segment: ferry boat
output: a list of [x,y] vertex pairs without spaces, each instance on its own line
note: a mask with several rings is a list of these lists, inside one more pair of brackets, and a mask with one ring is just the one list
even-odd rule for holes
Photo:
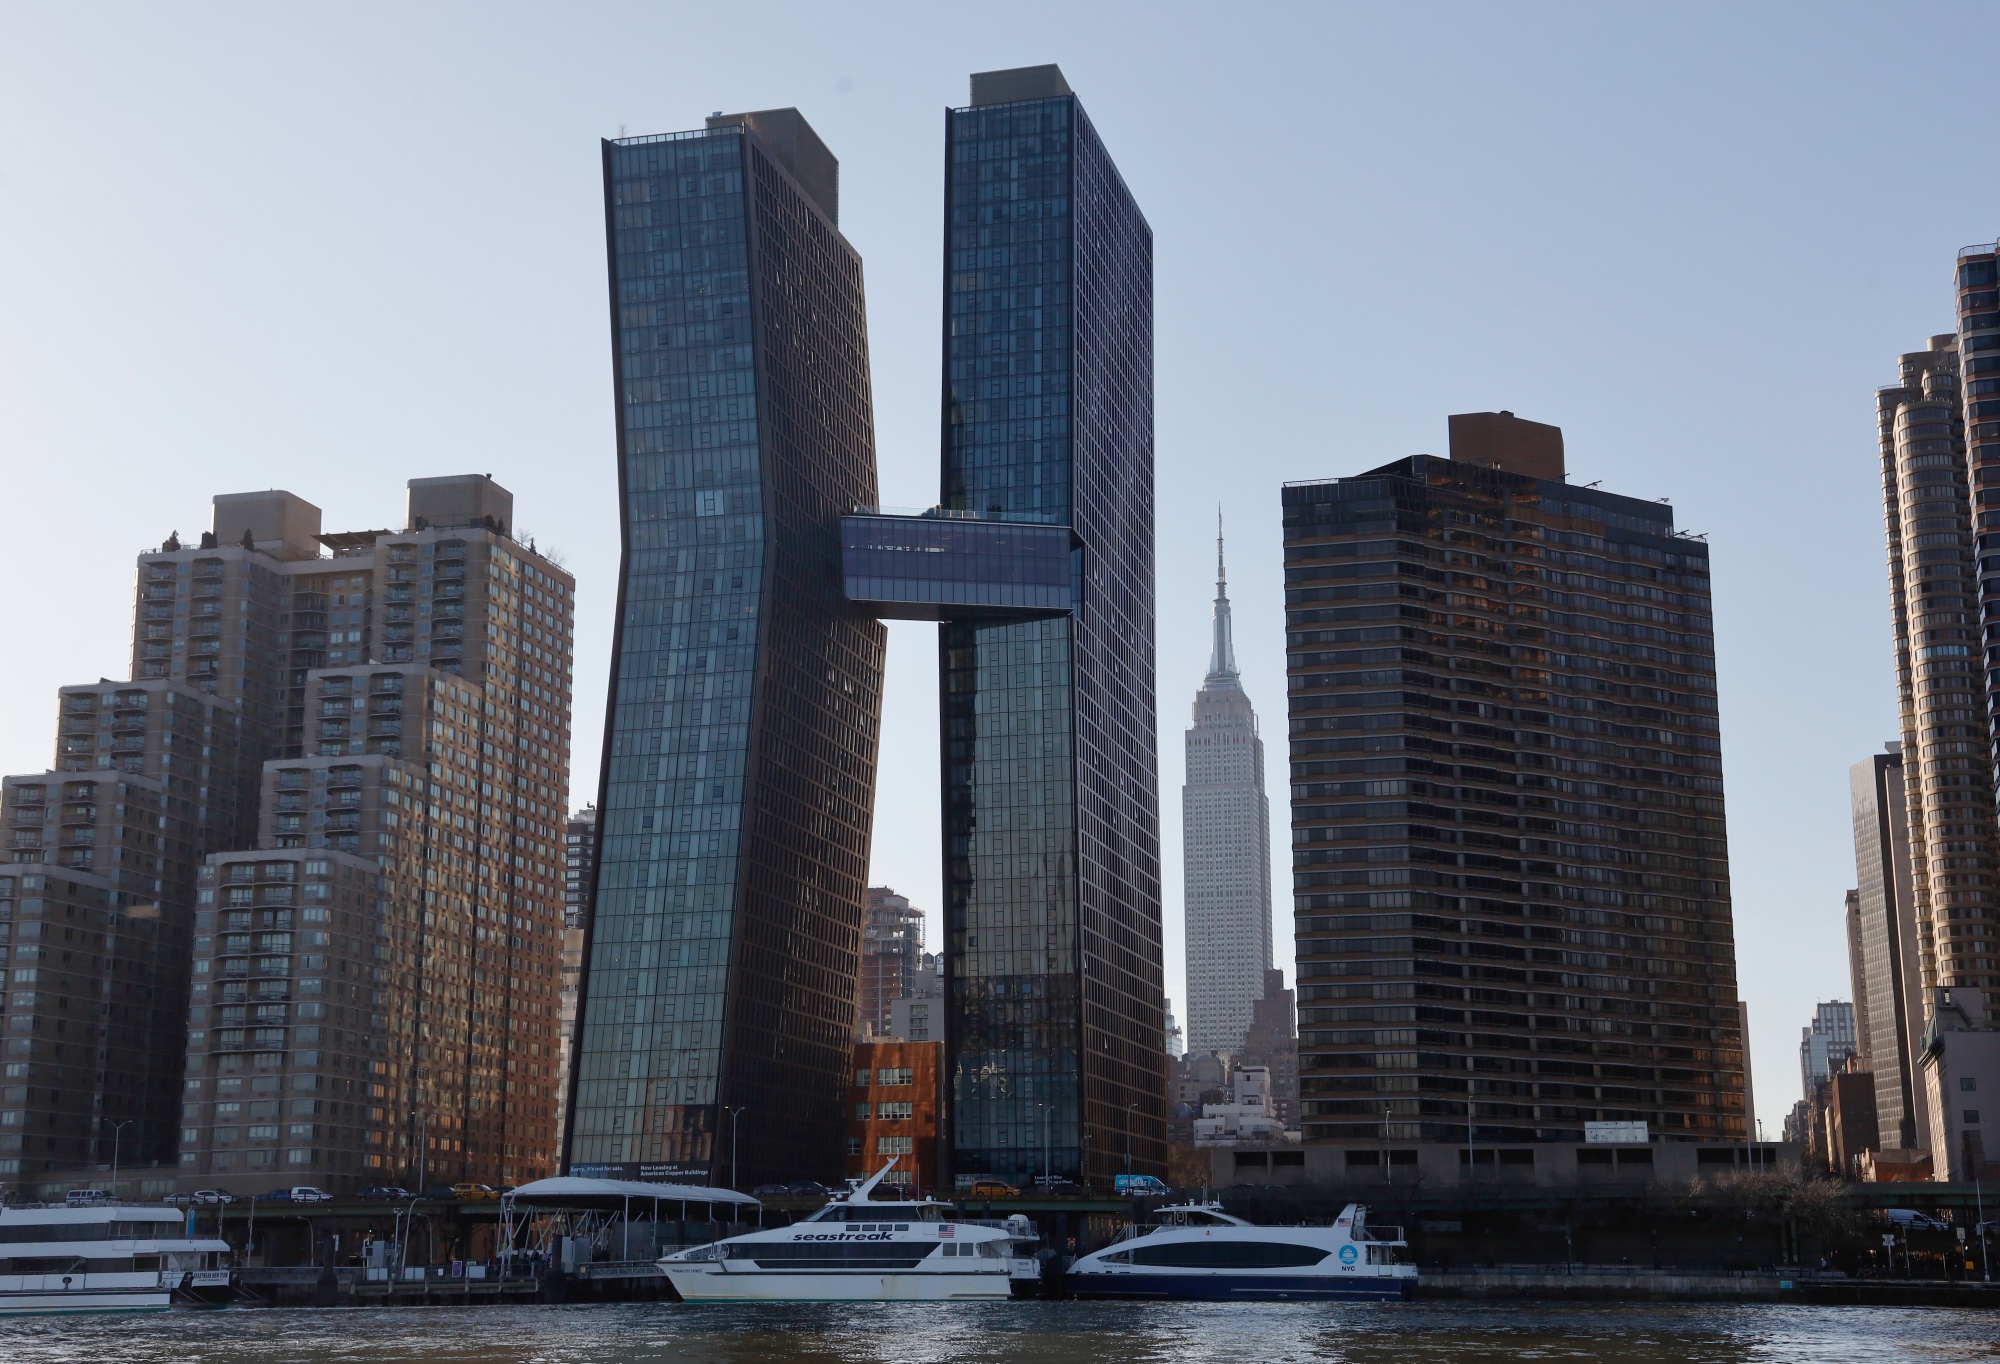
[[1035,1235],[1025,1216],[999,1226],[952,1219],[953,1206],[932,1199],[876,1200],[873,1194],[895,1163],[894,1159],[850,1193],[838,1194],[812,1216],[791,1226],[761,1230],[667,1255],[657,1262],[679,1295],[687,1302],[800,1301],[951,1301],[1008,1299],[1019,1282],[1033,1283],[1039,1276],[1037,1261],[1022,1251]]
[[99,1204],[86,1206],[0,1206],[0,1315],[143,1311],[167,1309],[176,1291],[204,1287],[226,1288],[230,1281],[225,1240],[193,1237],[183,1214],[172,1208]]
[[1398,1261],[1407,1246],[1398,1228],[1383,1237],[1367,1229],[1365,1205],[1349,1205],[1332,1226],[1258,1226],[1224,1212],[1217,1202],[1182,1204],[1158,1210],[1159,1224],[1131,1227],[1113,1245],[1079,1258],[1069,1268],[1064,1287],[1078,1297],[1225,1300],[1397,1300],[1411,1298],[1418,1279],[1416,1266]]

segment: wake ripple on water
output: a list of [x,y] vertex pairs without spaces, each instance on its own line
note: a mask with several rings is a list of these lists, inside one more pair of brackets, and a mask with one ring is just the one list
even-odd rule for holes
[[1547,1304],[1474,1305],[1114,1304],[1060,1303],[710,1306],[645,1305],[397,1309],[242,1309],[147,1316],[0,1320],[0,1360],[8,1364],[613,1364],[1198,1364],[1553,1364],[1575,1360],[1644,1364],[1845,1364],[1859,1360],[1937,1364],[2000,1359],[2000,1316],[1961,1310],[1781,1306],[1589,1307]]

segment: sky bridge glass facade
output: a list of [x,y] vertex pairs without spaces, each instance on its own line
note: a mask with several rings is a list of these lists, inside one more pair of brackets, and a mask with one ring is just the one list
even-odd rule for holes
[[935,620],[976,612],[1041,613],[1070,611],[1073,601],[1075,556],[1068,527],[904,516],[853,516],[842,520],[843,558],[848,598],[870,604],[882,617]]
[[833,204],[792,177],[787,156],[740,122],[693,133],[604,144],[624,547],[599,815],[601,843],[580,994],[567,1165],[574,1174],[714,1176],[735,1135],[742,1181],[838,1175],[868,849],[885,638],[882,626],[847,605],[840,591],[839,516],[877,498],[861,260],[836,229]]
[[948,111],[942,496],[946,509],[1075,530],[1072,613],[1016,623],[958,617],[941,630],[941,682],[945,756],[948,1162],[953,1170],[1027,1180],[1044,1173],[1105,1182],[1124,1167],[1128,1131],[1135,1170],[1164,1169],[1164,1021],[1154,684],[1151,231],[1072,94]]

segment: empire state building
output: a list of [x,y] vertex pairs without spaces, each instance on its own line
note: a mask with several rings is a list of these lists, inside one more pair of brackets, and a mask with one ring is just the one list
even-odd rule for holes
[[1269,811],[1265,793],[1263,747],[1251,701],[1242,688],[1234,657],[1220,526],[1218,521],[1218,572],[1210,666],[1194,703],[1193,724],[1186,732],[1186,783],[1183,789],[1183,825],[1186,953],[1189,997],[1188,1048],[1191,1054],[1241,1051],[1272,957]]

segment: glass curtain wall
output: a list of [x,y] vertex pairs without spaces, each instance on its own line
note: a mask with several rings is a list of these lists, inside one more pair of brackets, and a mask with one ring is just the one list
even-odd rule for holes
[[834,205],[802,189],[754,128],[760,118],[824,151],[794,111],[771,111],[691,132],[605,144],[625,547],[600,810],[600,857],[579,1006],[567,1164],[572,1173],[642,1177],[831,1178],[838,1172],[873,788],[885,632],[841,600],[838,516],[877,497],[860,260],[833,225]]
[[1150,234],[1072,95],[950,111],[948,125],[943,501],[946,508],[1010,520],[1075,526],[1080,544],[1072,563],[1073,616],[1025,623],[948,623],[940,634],[945,787],[950,1159],[955,1172],[1080,1179],[1123,1165],[1125,1124],[1134,1120],[1140,1169],[1165,1157],[1156,1121],[1165,1035],[1160,955],[1156,770],[1153,698]]

